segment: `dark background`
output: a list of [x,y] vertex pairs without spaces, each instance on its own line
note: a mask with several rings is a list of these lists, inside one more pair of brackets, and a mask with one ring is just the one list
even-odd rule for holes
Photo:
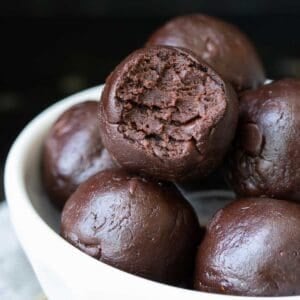
[[[213,1],[190,0],[160,1],[118,1],[108,0],[66,1],[28,0],[26,1],[1,1],[0,6],[0,135],[0,172],[1,176],[8,149],[18,133],[30,119],[50,104],[70,94],[85,88],[103,83],[106,77],[119,61],[133,50],[142,46],[150,33],[170,17],[195,12],[200,12],[221,17],[239,26],[254,42],[263,61],[269,78],[277,78],[289,76],[300,76],[300,1],[239,0]],[[3,199],[2,181],[1,179],[0,192]]]

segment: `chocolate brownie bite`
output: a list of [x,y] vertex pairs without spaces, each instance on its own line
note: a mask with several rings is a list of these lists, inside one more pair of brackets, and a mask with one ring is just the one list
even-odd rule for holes
[[161,282],[176,284],[180,283],[192,274],[197,245],[201,236],[201,232],[197,218],[192,208],[172,183],[166,183],[158,182],[127,173],[123,170],[114,169],[101,172],[90,178],[80,186],[67,202],[62,213],[61,226],[61,233],[64,238],[76,247],[89,255],[102,262],[130,273]]
[[236,200],[219,211],[212,220],[208,228],[205,236],[198,250],[196,263],[194,287],[198,290],[214,293],[248,296],[283,296],[300,295],[300,208],[299,204],[282,200],[253,198]]
[[161,45],[168,45],[178,47],[183,47],[191,50],[199,56],[204,61],[210,65],[226,80],[230,82],[238,91],[251,88],[255,88],[264,83],[265,79],[264,70],[259,57],[252,43],[246,35],[233,25],[214,17],[201,14],[194,14],[177,17],[169,21],[153,33],[147,41],[146,46]]
[[256,90],[243,93],[240,100],[240,116],[236,139],[233,152],[229,157],[230,158],[229,179],[235,192],[240,196],[245,197],[266,197],[289,200],[300,201],[300,142],[299,138],[300,126],[300,80],[294,79],[283,79],[266,85]]
[[157,46],[137,50],[125,59],[112,73],[107,80],[100,104],[100,128],[102,141],[112,156],[121,166],[130,171],[137,172],[165,180],[183,180],[197,174],[198,178],[204,177],[214,170],[221,162],[233,138],[237,122],[238,112],[236,95],[231,86],[226,84],[218,74],[189,50],[163,46]]
[[45,140],[42,156],[42,167],[43,183],[51,201],[58,207],[62,208],[69,196],[75,191],[79,184],[83,182],[91,176],[104,169],[115,167],[115,165],[106,149],[104,148],[100,138],[97,113],[98,101],[85,101],[85,102],[77,104],[68,109],[61,115],[52,127]]

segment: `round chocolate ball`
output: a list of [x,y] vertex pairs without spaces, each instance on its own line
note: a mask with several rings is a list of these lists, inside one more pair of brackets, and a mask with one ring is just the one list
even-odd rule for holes
[[43,182],[50,199],[57,207],[62,208],[69,196],[75,191],[79,184],[83,182],[91,176],[102,170],[114,167],[114,164],[109,154],[102,144],[99,132],[99,124],[97,114],[98,101],[87,101],[75,105],[64,112],[58,119],[52,127],[45,141],[42,156],[42,168]]
[[255,197],[257,196],[300,201],[300,141],[299,137],[300,127],[300,80],[292,79],[286,79],[273,82],[254,91],[248,91],[242,94],[240,102],[240,118],[237,132],[237,136],[233,152],[230,156],[230,164],[229,179],[236,193],[240,196]]
[[194,54],[188,50],[164,46],[157,46],[142,49],[135,51],[120,64],[116,68],[107,80],[100,103],[100,123],[101,137],[105,146],[114,159],[123,167],[128,170],[145,174],[164,180],[182,180],[196,175],[200,178],[205,176],[215,169],[221,162],[234,136],[238,115],[236,94],[230,86],[226,84],[214,70],[203,62]]
[[150,36],[146,46],[159,45],[167,45],[186,48],[191,50],[209,64],[226,80],[232,83],[237,90],[241,90],[251,88],[255,88],[264,83],[265,79],[264,70],[262,64],[254,47],[246,35],[233,25],[213,17],[200,14],[194,14],[177,17],[169,21]]
[[178,283],[192,273],[197,244],[201,235],[197,218],[192,208],[173,184],[156,182],[115,169],[101,172],[90,178],[80,186],[67,202],[63,210],[61,222],[61,233],[64,238],[76,247],[96,259],[130,273],[161,282],[172,283]]
[[203,241],[200,246],[197,254],[194,286],[197,290],[225,294],[249,296],[279,296],[300,295],[300,205],[282,200],[253,198],[235,201],[219,211],[210,223]]

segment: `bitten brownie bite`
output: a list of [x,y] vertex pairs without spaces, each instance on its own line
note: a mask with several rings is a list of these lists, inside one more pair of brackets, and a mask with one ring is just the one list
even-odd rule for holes
[[98,172],[105,169],[114,167],[115,166],[109,154],[102,144],[99,133],[99,125],[97,115],[98,102],[94,101],[87,101],[73,106],[61,115],[52,127],[45,141],[42,156],[42,168],[43,182],[50,199],[57,207],[62,208],[69,196],[75,191],[79,184]]
[[255,88],[264,83],[265,79],[264,70],[262,64],[254,47],[248,37],[236,27],[217,18],[200,14],[194,14],[177,17],[172,19],[152,34],[145,46],[162,45],[167,45],[186,48],[191,50],[196,53],[199,57],[209,64],[226,80],[232,83],[237,90],[242,90],[250,88]]
[[300,294],[300,205],[282,200],[254,198],[252,199],[244,199],[235,201],[219,211],[210,223],[203,241],[200,246],[197,254],[194,285],[197,290],[225,294],[249,296],[287,296]]
[[164,46],[157,46],[137,50],[130,55],[118,66],[108,78],[99,104],[101,137],[105,146],[114,159],[125,169],[165,180],[182,180],[196,175],[200,178],[206,176],[220,164],[233,138],[237,122],[238,112],[236,95],[231,86],[226,84],[216,72],[188,50]]
[[116,169],[101,172],[82,183],[67,202],[63,210],[61,222],[61,233],[64,238],[76,247],[98,260],[125,271],[153,280],[169,283],[178,283],[192,273],[196,250],[201,234],[197,218],[192,208],[172,183],[161,183],[126,173],[124,170]]
[[299,137],[300,129],[300,80],[292,79],[286,79],[273,82],[254,91],[248,91],[242,94],[240,101],[240,117],[236,139],[233,152],[230,156],[230,164],[229,179],[235,192],[239,195],[248,197],[257,196],[300,201],[300,141]]

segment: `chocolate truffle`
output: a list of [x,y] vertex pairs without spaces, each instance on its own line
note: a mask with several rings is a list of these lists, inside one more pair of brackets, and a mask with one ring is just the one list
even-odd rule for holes
[[206,62],[212,66],[224,79],[232,83],[237,90],[241,90],[251,88],[255,88],[264,83],[265,79],[264,71],[260,60],[254,47],[248,37],[236,27],[217,18],[199,14],[189,15],[174,18],[153,33],[145,46],[160,45],[167,45],[186,48],[191,50]]
[[70,198],[65,205],[62,215],[61,232],[63,237],[73,245],[96,259],[130,273],[161,282],[176,283],[186,278],[192,271],[195,257],[196,249],[200,234],[199,224],[193,210],[173,184],[156,182],[115,169],[101,172],[92,177],[82,184]]
[[237,136],[233,152],[230,156],[230,166],[229,179],[236,193],[241,196],[253,197],[257,196],[300,201],[300,141],[299,137],[300,129],[300,80],[292,79],[286,79],[277,81],[262,87],[254,91],[248,91],[242,94],[240,105],[240,118],[238,128]]
[[99,124],[97,114],[98,101],[87,101],[73,106],[61,115],[52,127],[45,141],[42,157],[43,182],[50,199],[57,207],[62,208],[69,196],[75,191],[79,184],[98,172],[105,169],[114,167],[114,164],[109,154],[102,144],[99,133]]
[[249,296],[287,296],[300,294],[300,205],[282,200],[252,198],[235,201],[219,211],[210,223],[203,241],[198,250],[194,285],[197,290],[225,294]]
[[238,115],[236,94],[230,86],[226,84],[214,70],[203,62],[194,54],[188,50],[164,46],[157,46],[137,50],[125,59],[113,72],[107,80],[100,103],[100,125],[102,141],[109,152],[116,161],[126,169],[148,175],[164,180],[179,180],[194,176],[204,177],[217,167],[221,162],[234,136]]

